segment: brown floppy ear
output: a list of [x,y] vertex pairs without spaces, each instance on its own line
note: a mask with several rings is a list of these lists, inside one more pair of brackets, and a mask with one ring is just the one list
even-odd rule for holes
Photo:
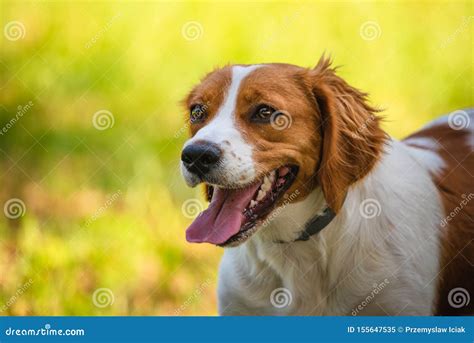
[[323,191],[326,201],[331,209],[337,213],[343,204],[349,186],[364,177],[374,165],[382,150],[387,136],[379,125],[380,118],[376,116],[377,110],[367,104],[367,94],[360,91],[350,86],[341,78],[335,74],[335,69],[331,67],[331,61],[323,56],[314,69],[309,71],[312,91],[319,109],[322,140],[321,157],[317,173],[318,181]]

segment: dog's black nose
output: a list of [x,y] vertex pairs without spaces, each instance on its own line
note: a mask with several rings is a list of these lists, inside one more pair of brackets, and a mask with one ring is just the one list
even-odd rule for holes
[[186,168],[191,172],[201,176],[209,172],[210,169],[217,164],[221,157],[222,153],[220,148],[215,144],[207,142],[196,142],[196,143],[189,145],[183,149],[181,159]]

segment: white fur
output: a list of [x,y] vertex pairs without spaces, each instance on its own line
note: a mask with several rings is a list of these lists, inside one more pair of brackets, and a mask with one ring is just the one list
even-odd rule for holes
[[[224,101],[220,108],[214,117],[207,125],[202,128],[189,140],[185,143],[184,147],[194,143],[198,140],[204,140],[219,145],[223,152],[223,156],[218,168],[212,171],[208,176],[210,180],[216,179],[225,184],[219,186],[236,187],[245,185],[254,180],[255,176],[255,169],[254,162],[252,158],[252,146],[245,141],[236,125],[235,115],[236,103],[241,83],[250,73],[259,67],[259,65],[253,65],[251,66],[236,66],[232,67],[232,79]],[[189,186],[194,186],[200,181],[196,177],[187,171],[181,163],[184,177]]]
[[426,137],[414,137],[406,140],[405,143],[412,145],[411,149],[411,153],[419,163],[429,170],[432,175],[440,174],[446,166],[443,160],[440,155],[439,155],[434,152],[442,149],[438,141],[432,138]]
[[[436,156],[424,155],[421,164],[419,151],[397,141],[391,141],[383,157],[369,175],[350,189],[342,209],[336,217],[324,230],[307,241],[282,244],[275,243],[275,238],[285,239],[296,238],[301,224],[326,206],[319,188],[302,202],[288,205],[268,226],[260,230],[240,247],[226,249],[220,267],[218,293],[220,314],[227,315],[352,315],[360,304],[365,305],[355,314],[368,315],[432,315],[437,280],[439,247],[439,230],[442,210],[440,198],[426,166],[437,164]],[[291,295],[291,304],[279,308],[271,304],[271,293],[282,286]],[[364,217],[361,206],[368,199],[373,203],[380,204],[380,213],[372,218]],[[386,286],[367,302],[367,298],[382,281]]]

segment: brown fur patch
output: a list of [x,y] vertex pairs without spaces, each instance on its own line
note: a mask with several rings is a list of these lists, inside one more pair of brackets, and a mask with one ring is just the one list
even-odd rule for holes
[[221,106],[225,98],[225,95],[231,83],[231,66],[226,66],[209,73],[204,77],[198,85],[194,87],[188,95],[182,102],[182,103],[185,108],[186,112],[185,116],[186,122],[189,122],[190,110],[193,105],[200,104],[204,106],[207,114],[205,119],[202,122],[190,125],[190,129],[191,135],[194,135],[197,131],[208,123],[214,117]]
[[387,137],[386,133],[379,126],[380,118],[376,116],[377,110],[367,103],[367,94],[349,85],[341,78],[337,76],[334,69],[330,67],[330,61],[323,58],[311,73],[313,81],[312,86],[313,93],[319,106],[321,131],[323,139],[321,161],[318,173],[318,178],[329,206],[336,212],[341,208],[349,186],[361,179],[368,174],[378,160]]
[[[440,174],[432,176],[439,190],[444,207],[444,219],[440,224],[442,232],[441,245],[442,252],[440,264],[440,272],[438,282],[438,296],[435,314],[440,315],[474,315],[474,155],[472,146],[474,131],[472,127],[474,123],[474,117],[471,113],[471,129],[455,130],[449,127],[447,120],[440,121],[406,138],[408,145],[417,146],[417,140],[409,140],[414,138],[431,139],[439,146],[435,151],[443,160],[446,166]],[[451,305],[449,300],[451,291],[459,287],[465,289],[471,298],[469,304],[458,308],[451,294]],[[426,145],[417,147],[426,149]]]
[[[378,159],[387,136],[379,127],[380,118],[376,116],[377,110],[367,104],[367,95],[352,87],[336,74],[328,59],[322,58],[313,70],[282,64],[270,64],[256,70],[249,75],[242,83],[237,105],[237,122],[244,135],[254,146],[254,159],[257,164],[258,172],[261,176],[283,165],[295,164],[300,167],[298,178],[287,193],[299,190],[298,201],[303,200],[318,184],[322,187],[326,200],[331,208],[337,212],[341,207],[349,186],[364,177],[371,169]],[[250,123],[248,117],[252,107],[260,103],[264,103],[289,115],[291,125],[281,131],[271,125]]]

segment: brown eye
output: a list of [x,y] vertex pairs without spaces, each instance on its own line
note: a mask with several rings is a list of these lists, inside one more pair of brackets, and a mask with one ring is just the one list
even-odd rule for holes
[[191,107],[190,115],[190,119],[191,123],[196,123],[201,122],[205,119],[206,115],[206,106],[204,105],[198,104]]
[[259,105],[253,113],[251,117],[251,120],[255,122],[265,123],[269,122],[272,115],[275,111],[276,110],[267,105]]

